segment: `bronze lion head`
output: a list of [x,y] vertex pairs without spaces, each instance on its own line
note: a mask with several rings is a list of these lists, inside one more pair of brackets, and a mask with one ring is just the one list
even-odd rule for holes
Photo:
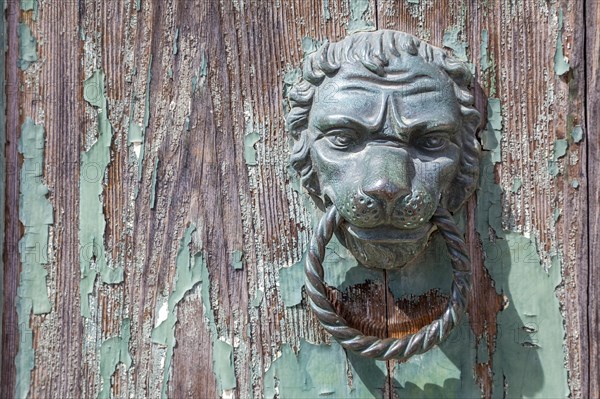
[[341,241],[364,266],[379,268],[398,268],[404,266],[422,252],[435,228],[431,219],[438,206],[455,213],[475,190],[478,177],[480,147],[475,134],[481,118],[474,104],[471,73],[465,64],[450,57],[444,51],[405,33],[384,30],[353,34],[336,43],[326,43],[304,60],[302,77],[289,92],[290,111],[287,117],[287,128],[294,140],[291,161],[303,184],[321,209],[335,205],[344,221],[337,232]]

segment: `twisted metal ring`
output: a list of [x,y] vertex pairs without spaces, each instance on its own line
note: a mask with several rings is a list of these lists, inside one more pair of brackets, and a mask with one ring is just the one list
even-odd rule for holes
[[327,295],[328,288],[324,282],[323,262],[327,244],[343,220],[335,206],[331,206],[322,217],[312,238],[305,263],[305,284],[311,308],[325,329],[329,333],[345,348],[364,356],[380,360],[388,360],[392,359],[405,360],[416,354],[424,353],[445,339],[459,321],[466,309],[471,281],[471,265],[465,242],[449,211],[439,207],[431,219],[445,240],[453,269],[452,293],[447,306],[442,316],[422,328],[418,332],[399,338],[381,338],[365,335],[360,331],[349,326],[346,320],[337,313]]

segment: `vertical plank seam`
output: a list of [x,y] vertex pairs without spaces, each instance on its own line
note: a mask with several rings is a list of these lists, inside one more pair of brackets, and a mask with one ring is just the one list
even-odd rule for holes
[[[15,378],[15,365],[13,360],[18,348],[18,340],[16,324],[16,310],[15,306],[16,290],[16,283],[20,277],[20,270],[16,243],[20,237],[21,229],[18,220],[19,205],[18,201],[19,183],[16,171],[19,161],[17,145],[20,130],[18,109],[19,105],[19,90],[11,90],[7,92],[6,105],[6,140],[7,144],[4,149],[6,157],[6,165],[11,168],[10,178],[6,180],[5,193],[5,230],[3,259],[5,272],[2,290],[3,302],[3,310],[2,351],[3,359],[10,359],[2,365],[0,396],[5,397],[10,397],[14,396]],[[5,79],[16,87],[19,78],[17,69],[18,47],[17,27],[19,22],[19,2],[9,1],[5,11],[7,32],[6,74]]]
[[[584,327],[587,351],[580,356],[584,358],[582,364],[587,364],[584,377],[582,382],[584,386],[582,394],[590,394],[592,389],[591,380],[592,373],[591,369],[593,362],[590,351],[592,342],[591,341],[590,330],[591,332],[589,302],[591,283],[589,269],[591,262],[591,234],[593,233],[590,229],[590,213],[588,212],[586,216],[587,220],[587,266],[587,274],[586,279],[587,281],[585,302],[587,306],[585,312],[586,318]],[[585,149],[586,153],[586,201],[586,209],[589,209],[591,201],[590,172],[590,148],[589,141],[591,138],[589,134],[588,103],[588,77],[588,29],[587,22],[588,0],[583,0],[583,23],[584,27],[583,40],[583,58],[584,66],[583,70],[584,76],[584,104],[583,108],[585,131],[588,138]]]

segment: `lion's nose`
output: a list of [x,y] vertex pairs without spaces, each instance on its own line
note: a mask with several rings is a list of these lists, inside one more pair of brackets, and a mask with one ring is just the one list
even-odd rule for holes
[[371,197],[385,202],[386,203],[391,203],[398,199],[411,193],[410,188],[393,182],[391,180],[384,177],[380,177],[369,181],[363,182],[363,192]]

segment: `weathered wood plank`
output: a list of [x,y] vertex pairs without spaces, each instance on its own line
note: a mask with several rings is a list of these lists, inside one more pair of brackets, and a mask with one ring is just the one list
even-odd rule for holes
[[[537,243],[544,267],[560,267],[563,281],[556,293],[562,304],[567,325],[565,343],[570,374],[569,385],[573,396],[585,395],[585,378],[578,373],[587,361],[578,354],[587,352],[579,332],[584,321],[580,319],[580,306],[585,303],[585,293],[578,276],[585,275],[588,264],[584,256],[586,252],[586,147],[570,138],[573,130],[584,123],[582,94],[585,83],[582,44],[582,2],[491,2],[445,1],[440,2],[414,1],[396,2],[383,0],[377,3],[379,27],[407,31],[436,45],[443,46],[472,63],[478,80],[482,85],[486,96],[500,99],[502,118],[501,162],[495,166],[498,180],[504,192],[502,199],[502,228],[533,237]],[[491,360],[494,353],[497,328],[509,326],[496,326],[496,314],[500,309],[494,282],[478,260],[476,250],[474,263],[476,288],[473,299],[478,305],[470,309],[470,322],[478,343],[487,343],[487,352]],[[490,395],[494,377],[491,361],[478,363],[476,371],[484,396]],[[559,44],[570,65],[567,72],[559,71],[557,61],[564,62],[556,54]],[[563,142],[569,146],[565,154],[555,156],[555,145]],[[489,296],[487,301],[476,300]]]
[[581,265],[588,264],[588,270],[581,268],[578,280],[579,288],[583,295],[578,304],[582,321],[581,338],[583,342],[581,355],[582,369],[582,397],[600,398],[600,274],[597,267],[600,254],[600,214],[599,210],[600,194],[600,130],[597,121],[597,117],[600,113],[600,46],[600,39],[597,32],[600,27],[600,2],[592,0],[584,1],[585,7],[583,13],[586,21],[581,20],[585,25],[585,56],[582,61],[585,65],[586,93],[585,97],[586,111],[585,131],[587,146],[587,164],[588,208],[585,213],[587,220],[583,220],[588,227],[588,245],[587,254],[581,254]]
[[18,40],[17,33],[19,14],[19,4],[15,2],[8,2],[5,14],[6,18],[7,43],[6,54],[6,150],[6,189],[5,196],[6,200],[4,248],[4,275],[2,291],[3,298],[2,327],[2,353],[3,359],[8,359],[12,361],[4,361],[1,370],[0,396],[9,397],[14,394],[15,380],[15,365],[13,361],[18,350],[19,334],[15,304],[20,270],[19,256],[17,246],[21,234],[18,216],[19,182],[17,177],[19,161],[18,150],[19,112],[19,92],[17,88],[20,81],[17,68],[18,50]]

